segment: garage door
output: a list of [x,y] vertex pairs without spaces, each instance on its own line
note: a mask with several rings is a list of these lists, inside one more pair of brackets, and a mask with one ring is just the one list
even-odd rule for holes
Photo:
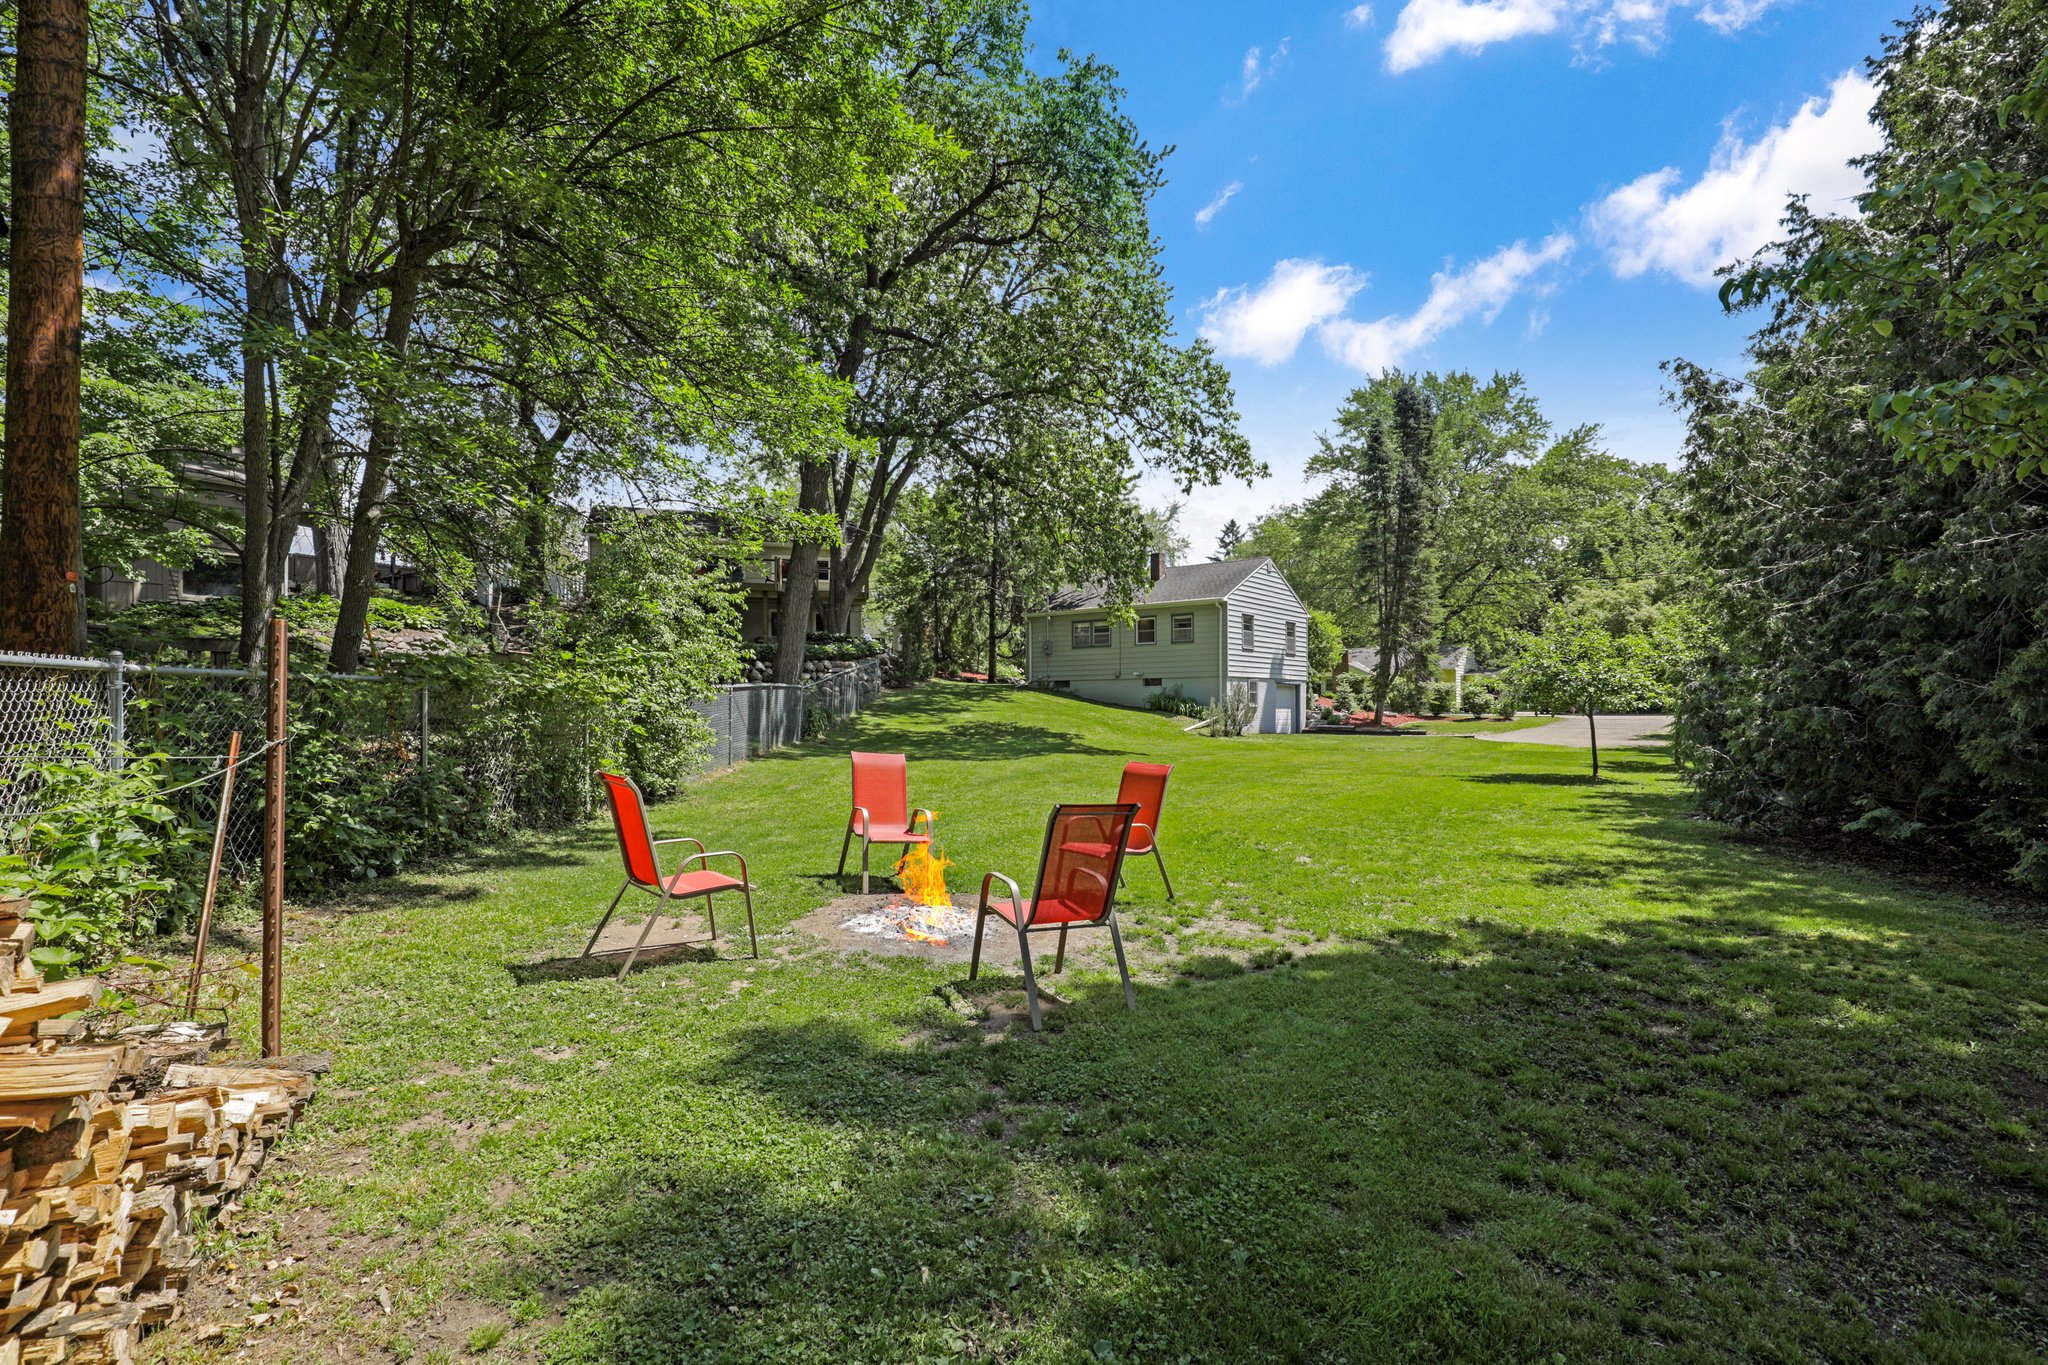
[[1268,683],[1264,686],[1259,731],[1268,734],[1290,734],[1297,732],[1297,713],[1298,689],[1294,684]]

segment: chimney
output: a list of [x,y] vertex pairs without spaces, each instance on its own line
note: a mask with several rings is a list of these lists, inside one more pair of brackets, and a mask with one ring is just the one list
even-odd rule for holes
[[1151,583],[1157,584],[1162,576],[1165,561],[1163,553],[1155,550],[1149,554],[1149,579]]

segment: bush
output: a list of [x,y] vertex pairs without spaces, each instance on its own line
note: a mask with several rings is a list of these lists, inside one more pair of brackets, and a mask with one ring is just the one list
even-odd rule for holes
[[1483,680],[1469,678],[1463,683],[1461,701],[1464,711],[1475,719],[1482,719],[1490,713],[1497,693],[1491,683]]
[[1210,722],[1207,733],[1212,737],[1235,737],[1241,735],[1254,724],[1256,717],[1256,699],[1250,688],[1240,683],[1232,683],[1220,703],[1206,709],[1205,714]]
[[1394,711],[1406,714],[1414,714],[1422,709],[1425,698],[1425,686],[1421,680],[1412,676],[1394,678],[1389,690],[1388,705]]
[[1510,687],[1502,686],[1493,698],[1492,704],[1497,718],[1504,721],[1516,719],[1518,700]]
[[1202,704],[1187,696],[1182,686],[1177,684],[1170,688],[1156,690],[1148,694],[1145,704],[1148,710],[1172,715],[1195,718],[1205,715],[1206,711]]
[[[807,637],[805,660],[834,661],[848,661],[880,656],[885,651],[882,642],[871,637],[821,633],[815,633]],[[773,661],[779,651],[778,641],[769,641],[746,646],[748,657],[757,662]]]
[[1454,698],[1453,688],[1449,684],[1438,682],[1428,686],[1425,695],[1425,707],[1429,715],[1434,718],[1441,718],[1452,709]]
[[0,861],[0,898],[23,897],[38,940],[30,957],[46,975],[57,978],[91,971],[115,958],[129,941],[182,928],[196,910],[199,866],[194,854],[201,837],[183,824],[161,795],[169,785],[164,754],[135,755],[118,772],[104,772],[84,745],[78,756],[22,766],[14,780],[38,785],[38,813],[9,827]]
[[1337,710],[1347,714],[1360,708],[1356,680],[1352,674],[1338,675],[1330,693]]

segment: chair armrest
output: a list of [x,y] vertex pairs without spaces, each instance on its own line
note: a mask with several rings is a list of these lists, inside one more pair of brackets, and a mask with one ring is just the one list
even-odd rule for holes
[[1130,826],[1126,841],[1127,849],[1132,842],[1137,842],[1136,835],[1143,830],[1145,841],[1150,842],[1155,838],[1152,828],[1142,822],[1133,821]]
[[858,817],[857,827],[862,834],[864,839],[868,838],[871,822],[870,811],[864,806],[856,805],[852,807],[851,814]]
[[706,847],[702,841],[686,836],[680,836],[672,838],[652,840],[654,846],[659,847],[672,844],[685,843],[695,844],[701,852]]
[[985,911],[989,903],[989,895],[991,883],[999,880],[1007,887],[1009,899],[1020,920],[1022,916],[1022,899],[1020,890],[1014,881],[1002,873],[991,871],[985,875],[981,887],[978,910]]
[[740,881],[751,884],[744,857],[735,850],[716,850],[712,851],[701,851],[697,854],[686,857],[680,866],[686,868],[690,862],[704,861],[708,871],[708,859],[730,856],[738,861],[740,870]]
[[916,822],[916,816],[923,815],[925,822],[927,836],[931,833],[936,817],[935,813],[926,808],[914,808],[911,813],[912,818],[909,823],[914,826]]

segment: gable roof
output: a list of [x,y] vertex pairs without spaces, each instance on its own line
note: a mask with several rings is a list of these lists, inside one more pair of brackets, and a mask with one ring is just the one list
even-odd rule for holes
[[[1256,557],[1187,565],[1169,566],[1163,569],[1159,580],[1145,593],[1134,598],[1133,606],[1150,606],[1210,601],[1223,599],[1262,566],[1272,564],[1270,557]],[[1106,605],[1107,599],[1105,585],[1092,584],[1062,589],[1051,597],[1039,610],[1049,612],[1090,609]]]

